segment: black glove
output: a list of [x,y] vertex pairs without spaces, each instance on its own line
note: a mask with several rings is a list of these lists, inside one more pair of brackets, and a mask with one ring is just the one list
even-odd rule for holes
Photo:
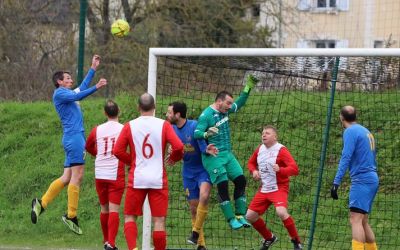
[[331,192],[331,196],[334,200],[338,200],[338,196],[337,192],[339,185],[333,184],[330,191]]

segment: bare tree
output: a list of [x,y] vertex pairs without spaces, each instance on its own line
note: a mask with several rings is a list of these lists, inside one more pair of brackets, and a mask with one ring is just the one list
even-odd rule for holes
[[[136,90],[140,91],[145,88],[147,79],[147,64],[148,48],[157,46],[172,47],[271,47],[275,43],[271,38],[276,26],[260,26],[257,19],[247,16],[254,5],[269,2],[269,8],[262,9],[271,17],[276,19],[280,17],[276,5],[280,0],[259,1],[253,0],[165,0],[159,1],[137,0],[89,0],[87,12],[88,27],[86,33],[86,54],[88,58],[94,53],[102,55],[103,61],[99,74],[110,79],[111,84],[106,95],[115,95],[115,91]],[[53,71],[57,69],[65,69],[75,73],[76,66],[79,11],[79,1],[59,0],[0,0],[0,99],[34,100],[39,99],[49,99],[53,90],[50,79]],[[110,26],[113,21],[122,17],[130,23],[132,30],[129,36],[122,38],[111,37]]]

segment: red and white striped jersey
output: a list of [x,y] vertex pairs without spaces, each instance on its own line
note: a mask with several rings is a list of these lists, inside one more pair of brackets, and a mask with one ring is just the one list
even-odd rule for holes
[[87,139],[85,149],[91,154],[96,156],[95,163],[95,179],[116,180],[119,175],[124,175],[124,164],[117,159],[112,153],[112,151],[116,141],[118,138],[123,127],[123,125],[118,122],[114,121],[109,121],[94,128]]
[[[172,147],[172,152],[169,158],[173,161],[179,161],[183,155],[183,144],[175,133],[169,122],[152,116],[141,116],[127,123],[126,123],[116,144],[113,152],[118,158],[131,166],[128,181],[128,187],[132,187],[142,189],[152,188],[153,189],[160,189],[167,188],[167,178],[164,164],[165,150],[167,141]],[[126,152],[128,145],[130,149],[130,155]]]
[[[259,145],[251,157],[248,162],[248,168],[252,174],[253,170],[258,170],[260,174],[261,182],[260,192],[265,193],[273,192],[279,189],[286,189],[288,192],[289,186],[289,177],[294,175],[298,175],[299,170],[297,165],[295,161],[286,147],[279,143],[277,143],[269,148],[268,148],[263,144]],[[273,167],[276,163],[280,168],[278,172],[273,171]]]

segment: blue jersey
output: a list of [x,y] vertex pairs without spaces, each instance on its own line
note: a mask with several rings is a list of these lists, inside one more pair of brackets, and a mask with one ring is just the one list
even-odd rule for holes
[[205,141],[201,139],[194,139],[194,131],[197,125],[197,121],[193,120],[187,120],[183,127],[179,128],[175,125],[172,125],[176,133],[184,145],[183,168],[182,174],[184,178],[185,177],[192,178],[196,176],[201,172],[205,170],[202,164],[201,154],[206,152],[207,145]]
[[375,141],[373,136],[368,129],[358,124],[354,124],[345,129],[343,136],[343,149],[337,172],[333,183],[339,185],[348,168],[350,173],[351,183],[375,183],[379,182],[377,172]]
[[53,97],[53,103],[60,119],[62,124],[64,135],[72,135],[78,133],[84,132],[83,122],[83,118],[81,110],[79,105],[77,101],[81,100],[96,91],[96,86],[89,87],[91,81],[96,71],[91,68],[79,87],[73,90],[66,88],[62,87],[58,87],[54,92]]

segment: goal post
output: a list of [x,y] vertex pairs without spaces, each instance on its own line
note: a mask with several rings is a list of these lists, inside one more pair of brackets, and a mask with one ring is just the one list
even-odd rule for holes
[[[333,202],[327,194],[327,189],[332,183],[342,147],[341,134],[342,130],[335,115],[341,105],[352,104],[360,111],[360,123],[366,125],[376,137],[378,142],[378,171],[387,166],[394,166],[400,157],[389,143],[400,134],[400,113],[387,111],[399,105],[400,67],[400,49],[269,49],[247,48],[149,48],[148,92],[154,96],[157,103],[156,116],[163,118],[169,102],[179,100],[187,102],[189,117],[197,119],[202,110],[212,103],[217,90],[229,90],[237,97],[243,85],[245,75],[253,73],[260,77],[261,81],[252,92],[244,108],[230,118],[233,150],[242,166],[248,181],[247,194],[248,204],[258,186],[247,174],[246,161],[259,143],[260,129],[267,124],[275,125],[280,133],[280,140],[291,151],[300,168],[300,175],[292,178],[289,196],[289,212],[294,218],[304,244],[308,249],[333,248],[348,248],[351,241],[346,207],[350,180],[344,180],[339,202]],[[400,244],[394,226],[380,223],[389,219],[399,208],[399,195],[395,194],[396,178],[400,178],[400,171],[391,170],[389,177],[383,170],[379,172],[382,190],[376,198],[370,221],[377,237],[378,245],[390,247]],[[223,221],[214,190],[211,198],[209,216],[205,224],[206,235],[211,249],[259,249],[260,237],[254,229],[232,232]],[[190,231],[190,214],[182,189],[182,183],[179,166],[168,170],[170,186],[170,208],[167,223],[168,248],[191,249],[185,240]],[[288,248],[287,233],[271,207],[265,218],[268,226],[281,237],[279,243],[282,249]],[[142,248],[150,249],[151,220],[144,218]],[[381,209],[389,210],[380,214]]]

